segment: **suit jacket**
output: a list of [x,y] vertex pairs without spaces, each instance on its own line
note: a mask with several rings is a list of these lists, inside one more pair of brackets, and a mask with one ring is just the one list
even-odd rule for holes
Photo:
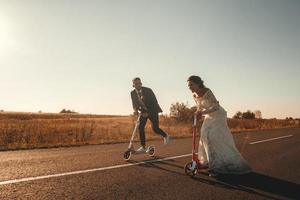
[[132,105],[134,109],[139,110],[142,112],[146,112],[156,114],[162,112],[162,110],[158,103],[155,95],[151,89],[146,87],[142,87],[142,91],[143,101],[146,108],[144,108],[141,102],[135,89],[132,91],[131,92]]

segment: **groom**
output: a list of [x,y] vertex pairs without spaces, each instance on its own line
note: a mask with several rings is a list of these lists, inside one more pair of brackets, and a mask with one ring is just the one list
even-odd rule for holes
[[137,77],[132,80],[134,89],[135,90],[131,91],[131,95],[132,103],[134,111],[134,115],[138,115],[137,114],[139,110],[141,113],[139,128],[140,139],[141,147],[136,151],[146,151],[145,132],[145,126],[148,119],[152,122],[152,128],[155,133],[161,135],[164,139],[164,144],[168,144],[170,140],[170,136],[161,129],[159,127],[159,120],[158,113],[162,112],[162,110],[159,105],[155,96],[155,95],[151,89],[146,87],[142,87],[142,83],[140,78],[138,77]]

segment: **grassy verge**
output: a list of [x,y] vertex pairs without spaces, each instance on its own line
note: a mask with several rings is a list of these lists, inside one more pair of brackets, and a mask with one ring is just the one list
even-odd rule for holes
[[[46,148],[68,146],[75,146],[91,144],[102,144],[128,142],[133,130],[135,119],[129,116],[88,115],[72,114],[45,114],[23,113],[0,113],[0,150],[32,149],[35,148]],[[244,131],[269,129],[291,127],[299,127],[299,125],[291,121],[285,120],[268,120],[264,119],[258,120],[242,120],[228,119],[228,125],[233,133]],[[161,117],[160,122],[161,128],[168,132],[175,138],[190,137],[192,129],[191,123],[183,122],[179,122],[166,117]],[[146,136],[148,140],[162,139],[160,137],[152,133],[151,126],[149,122],[146,127]],[[140,139],[137,136],[136,140]]]

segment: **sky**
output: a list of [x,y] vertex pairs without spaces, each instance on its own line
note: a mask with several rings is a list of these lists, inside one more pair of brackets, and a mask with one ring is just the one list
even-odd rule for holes
[[133,89],[131,79],[137,76],[141,78],[144,86],[152,88],[165,114],[169,114],[170,104],[177,102],[183,102],[193,106],[194,102],[186,81],[190,75],[199,75],[204,81],[205,85],[213,91],[216,97],[228,113],[228,117],[232,117],[237,111],[261,110],[263,118],[282,118],[289,117],[300,118],[300,1],[296,0],[173,0],[50,0],[0,0],[0,109],[7,111],[35,112],[39,111],[56,113],[65,108],[82,113],[127,115],[132,113],[130,91]]

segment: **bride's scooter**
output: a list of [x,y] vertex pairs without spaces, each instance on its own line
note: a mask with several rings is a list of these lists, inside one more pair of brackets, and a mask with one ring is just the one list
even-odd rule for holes
[[187,163],[185,166],[185,171],[186,175],[189,175],[190,177],[194,177],[197,173],[198,170],[201,169],[202,165],[201,165],[195,150],[196,146],[196,142],[197,124],[197,115],[195,112],[193,122],[193,140],[192,157],[192,161]]
[[152,157],[155,155],[155,147],[153,145],[149,146],[146,150],[142,151],[136,151],[133,146],[133,141],[135,136],[140,122],[141,114],[140,112],[139,112],[137,120],[132,134],[128,148],[124,153],[123,157],[126,161],[130,160],[131,156],[131,155],[140,154],[147,154]]

